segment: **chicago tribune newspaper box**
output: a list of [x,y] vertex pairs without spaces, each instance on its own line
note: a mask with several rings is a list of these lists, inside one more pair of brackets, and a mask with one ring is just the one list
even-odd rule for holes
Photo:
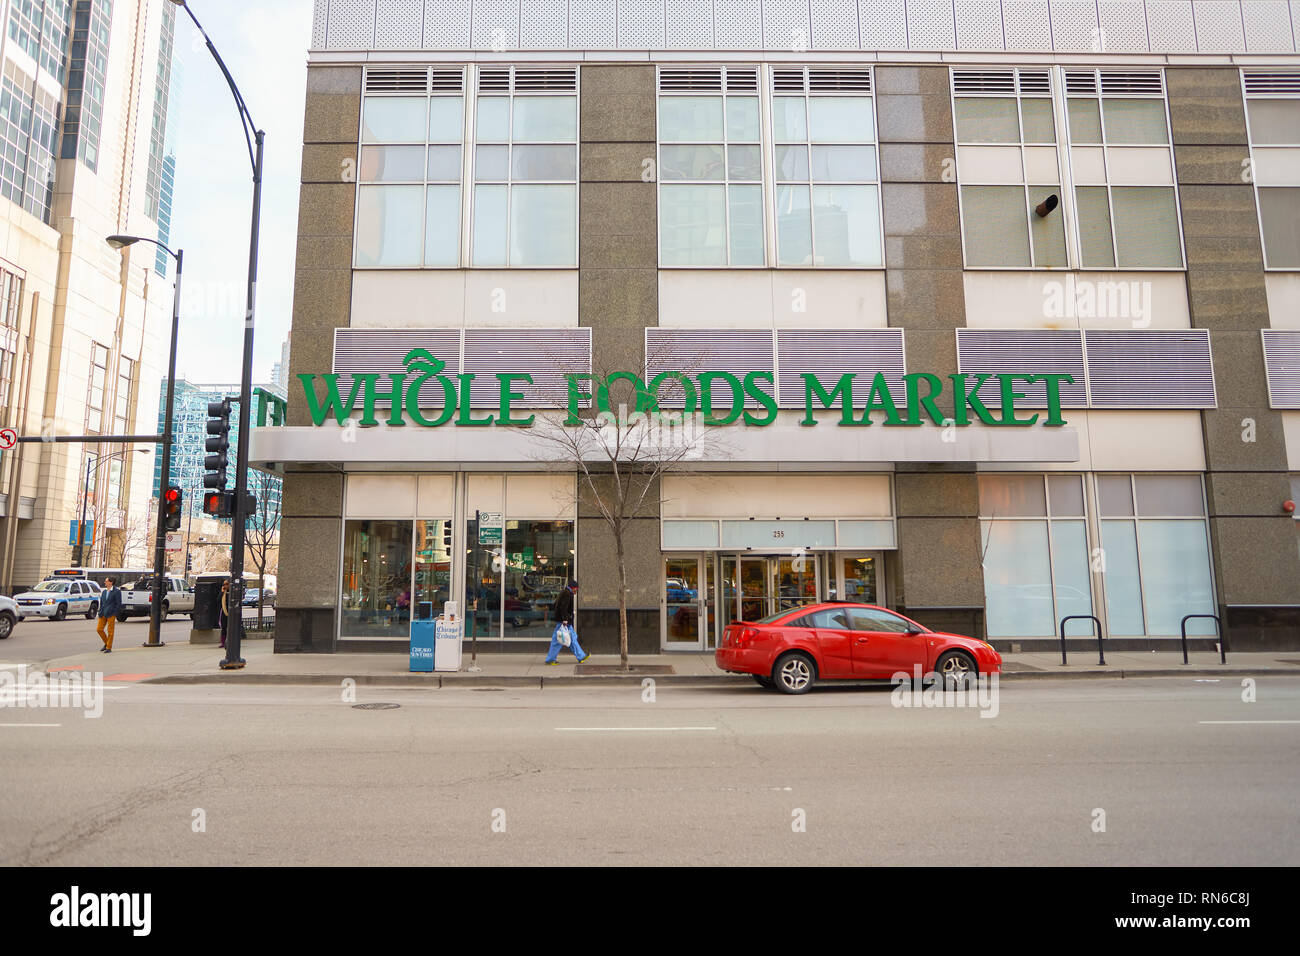
[[454,672],[461,668],[463,633],[463,621],[458,614],[458,602],[447,602],[444,606],[444,615],[435,621],[434,666],[435,671]]

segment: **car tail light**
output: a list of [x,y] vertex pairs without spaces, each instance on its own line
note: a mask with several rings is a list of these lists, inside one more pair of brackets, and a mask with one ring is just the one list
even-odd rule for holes
[[739,633],[737,643],[742,645],[756,638],[760,635],[760,631],[756,628],[752,627],[744,627]]

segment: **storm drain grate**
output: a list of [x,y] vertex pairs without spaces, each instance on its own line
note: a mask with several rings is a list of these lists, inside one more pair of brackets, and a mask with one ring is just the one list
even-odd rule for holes
[[476,687],[471,689],[476,692],[496,692],[506,690],[502,687]]
[[381,710],[398,709],[401,705],[397,703],[387,702],[376,702],[372,703],[363,703],[351,705],[353,709],[364,710]]

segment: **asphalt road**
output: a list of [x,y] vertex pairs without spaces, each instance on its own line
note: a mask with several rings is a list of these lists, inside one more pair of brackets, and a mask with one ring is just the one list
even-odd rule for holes
[[1037,682],[1002,686],[997,717],[981,718],[977,709],[895,708],[888,688],[829,687],[792,699],[749,686],[726,689],[661,687],[652,703],[635,687],[584,687],[538,690],[356,688],[357,703],[400,703],[396,709],[359,710],[334,688],[208,685],[119,685],[105,689],[103,717],[86,720],[78,710],[0,708],[0,864],[712,864],[1300,864],[1300,826],[1295,799],[1300,753],[1300,680],[1260,679],[1257,703],[1243,703],[1239,682],[1169,679]]
[[[0,642],[0,663],[43,664],[56,659],[97,649],[103,645],[96,633],[96,621],[77,616],[59,622],[31,617],[19,622],[8,639]],[[115,646],[141,645],[147,640],[149,619],[141,615],[117,623],[114,638]],[[191,627],[188,615],[171,615],[162,627],[161,638],[163,642],[188,641]],[[275,611],[267,608],[265,616],[272,617]],[[256,608],[251,608],[249,617],[256,617]]]

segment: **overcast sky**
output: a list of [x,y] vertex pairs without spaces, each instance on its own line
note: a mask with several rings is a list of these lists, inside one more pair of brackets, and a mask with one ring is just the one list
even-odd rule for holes
[[[252,171],[233,98],[216,64],[184,11],[178,11],[177,53],[180,64],[176,103],[178,171],[170,246],[185,249],[182,325],[178,356],[178,376],[205,383],[234,383],[240,379],[252,193]],[[312,0],[260,0],[255,5],[224,0],[191,0],[191,6],[229,67],[253,117],[267,133],[253,381],[267,381],[290,326],[292,303],[307,51],[311,34]]]

